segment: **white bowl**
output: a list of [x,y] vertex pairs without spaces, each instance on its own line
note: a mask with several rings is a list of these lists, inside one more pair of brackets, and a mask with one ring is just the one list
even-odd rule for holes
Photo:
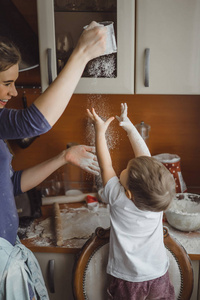
[[172,202],[169,208],[165,212],[166,217],[169,224],[173,227],[179,230],[184,231],[195,231],[199,229],[200,229],[200,195],[196,194],[188,193],[179,193],[178,195],[177,193],[175,198]]

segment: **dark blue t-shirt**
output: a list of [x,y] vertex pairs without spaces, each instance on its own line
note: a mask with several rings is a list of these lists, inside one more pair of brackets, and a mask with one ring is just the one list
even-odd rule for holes
[[19,222],[18,217],[14,196],[21,193],[21,177],[22,171],[13,171],[11,164],[12,156],[4,140],[15,139],[30,137],[36,136],[44,133],[48,131],[51,127],[45,118],[33,103],[29,108],[21,110],[9,109],[4,108],[0,110],[0,236],[8,241],[13,245],[15,244]]

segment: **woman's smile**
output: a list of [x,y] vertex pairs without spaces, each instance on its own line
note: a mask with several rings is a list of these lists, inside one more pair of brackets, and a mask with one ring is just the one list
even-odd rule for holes
[[0,98],[0,109],[1,107],[1,106],[5,106],[7,104],[8,100],[1,100]]
[[18,94],[15,87],[15,82],[18,77],[18,71],[19,69],[18,64],[12,66],[8,69],[6,71],[0,72],[0,108],[3,108],[12,97],[13,95],[14,97]]

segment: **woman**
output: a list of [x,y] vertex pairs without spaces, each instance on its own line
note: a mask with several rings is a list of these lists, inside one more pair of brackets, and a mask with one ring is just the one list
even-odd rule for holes
[[0,300],[10,300],[17,299],[21,300],[30,299],[48,299],[48,295],[37,263],[32,253],[17,240],[18,216],[15,204],[14,196],[30,189],[36,186],[57,169],[67,163],[71,163],[81,167],[85,170],[96,174],[99,169],[96,161],[96,157],[92,152],[94,151],[93,147],[81,146],[76,146],[64,151],[57,156],[34,167],[21,171],[14,172],[11,166],[12,157],[4,140],[14,139],[18,139],[40,135],[50,130],[62,114],[66,107],[88,61],[98,56],[103,55],[106,47],[106,29],[103,27],[97,27],[95,22],[92,22],[88,28],[82,34],[76,47],[66,65],[52,84],[41,96],[39,96],[29,108],[22,110],[5,109],[6,104],[13,97],[18,95],[15,86],[15,82],[18,77],[20,54],[17,48],[10,42],[4,38],[0,38],[0,171],[0,277]]

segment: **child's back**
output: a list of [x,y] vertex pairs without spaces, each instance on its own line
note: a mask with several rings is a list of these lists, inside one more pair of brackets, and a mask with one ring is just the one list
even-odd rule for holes
[[100,192],[101,199],[110,205],[110,215],[111,225],[109,249],[109,258],[107,268],[107,273],[111,275],[111,280],[109,285],[108,292],[110,299],[121,300],[142,300],[146,299],[159,300],[163,299],[174,300],[174,289],[169,280],[168,268],[169,264],[163,240],[163,229],[162,222],[163,212],[169,205],[172,200],[175,193],[175,183],[173,177],[163,164],[152,158],[148,149],[145,143],[134,126],[127,117],[127,108],[126,104],[122,104],[121,109],[121,116],[116,118],[120,121],[120,124],[127,133],[135,155],[135,158],[129,161],[126,169],[121,172],[119,180],[112,166],[110,154],[106,142],[105,133],[113,117],[109,118],[105,123],[96,113],[95,110],[88,111],[89,115],[95,122],[97,155],[101,171],[104,188]]

